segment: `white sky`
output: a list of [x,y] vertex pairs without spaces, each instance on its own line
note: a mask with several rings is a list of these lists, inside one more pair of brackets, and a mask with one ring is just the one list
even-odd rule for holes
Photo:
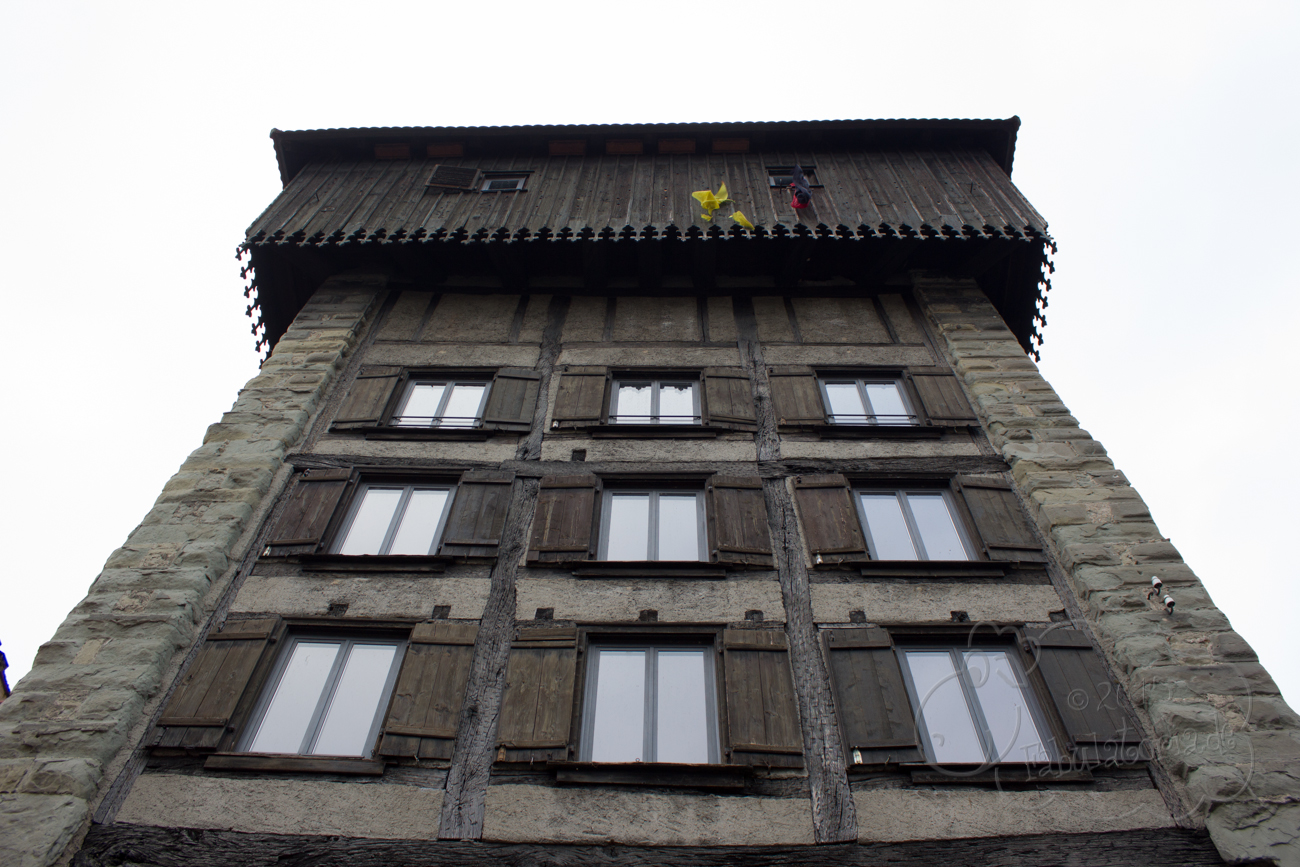
[[234,252],[245,228],[280,190],[268,130],[355,126],[778,120],[913,117],[1023,118],[1013,178],[1046,217],[1060,245],[1041,367],[1066,402],[1143,494],[1160,524],[1293,701],[1300,701],[1300,629],[1291,466],[1298,418],[1289,324],[1299,321],[1291,201],[1300,191],[1295,150],[1300,6],[1286,3],[804,3],[518,3],[472,4],[9,2],[0,7],[0,156],[5,169],[0,246],[13,373],[6,389],[3,452],[8,457],[0,631],[13,683],[148,509],[162,486],[257,368]]

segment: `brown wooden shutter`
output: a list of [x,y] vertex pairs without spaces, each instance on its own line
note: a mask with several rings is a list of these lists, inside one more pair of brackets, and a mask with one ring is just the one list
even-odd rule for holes
[[923,755],[903,676],[888,631],[879,628],[865,627],[825,630],[826,641],[837,710],[849,764],[860,761],[865,764],[924,761]]
[[279,623],[278,617],[226,622],[222,629],[210,632],[193,662],[178,685],[158,722],[160,730],[153,746],[205,750],[216,749],[269,646]]
[[546,476],[542,479],[534,518],[528,555],[528,562],[561,562],[587,559],[591,549],[593,525],[599,483],[596,475]]
[[756,430],[756,420],[754,400],[749,377],[742,368],[706,368],[703,373],[704,411],[706,424],[740,430]]
[[363,366],[347,393],[331,427],[332,430],[342,430],[361,429],[379,426],[383,423],[389,403],[398,384],[403,378],[401,366]]
[[957,478],[958,486],[981,538],[986,556],[991,560],[1045,562],[1047,558],[1011,485],[1000,478],[968,477]]
[[603,421],[608,379],[608,369],[604,367],[569,367],[562,374],[552,418],[553,426],[561,428],[590,426],[599,424]]
[[462,623],[443,620],[419,623],[413,628],[386,719],[379,751],[379,755],[445,759],[451,757],[459,723],[478,627],[478,623]]
[[726,629],[723,636],[728,728],[732,763],[782,767],[802,767],[803,743],[784,631],[777,629]]
[[525,368],[502,368],[494,377],[483,418],[484,427],[525,433],[531,429],[541,376],[539,372]]
[[263,556],[282,556],[316,552],[321,545],[339,502],[350,485],[353,472],[347,469],[306,469],[298,476],[280,517],[270,535]]
[[814,558],[821,557],[821,562],[837,562],[867,559],[867,550],[857,510],[846,478],[839,474],[799,476],[795,480],[795,495],[805,539]]
[[1108,675],[1103,660],[1082,631],[1066,628],[1027,629],[1023,632],[1070,742],[1065,751],[1081,762],[1127,762],[1147,760],[1151,757],[1145,745],[1143,732],[1137,721],[1119,704],[1117,687]]
[[425,185],[439,191],[450,190],[472,191],[478,189],[479,170],[473,167],[439,164],[434,166],[434,171]]
[[795,366],[783,366],[770,368],[769,379],[774,409],[779,426],[822,425],[827,423],[826,414],[817,377],[811,367]]
[[907,377],[920,401],[924,412],[930,424],[943,425],[966,425],[977,424],[978,420],[957,378],[948,372],[911,371]]
[[452,503],[444,530],[439,553],[447,556],[470,557],[496,557],[500,543],[500,538],[511,496],[511,485],[515,475],[513,471],[468,471],[462,475]]
[[712,558],[714,562],[764,566],[771,567],[773,563],[772,546],[761,479],[754,477],[713,476],[709,485]]
[[571,627],[523,627],[512,645],[498,731],[499,761],[530,761],[563,760],[568,759],[576,674],[576,629]]

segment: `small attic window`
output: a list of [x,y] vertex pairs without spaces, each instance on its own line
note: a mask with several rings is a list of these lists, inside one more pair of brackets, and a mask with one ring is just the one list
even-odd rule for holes
[[[767,167],[769,187],[782,188],[788,188],[793,180],[793,166],[782,166],[780,167]],[[821,187],[816,175],[815,167],[805,165],[801,167],[810,187]]]
[[432,174],[426,184],[427,188],[438,191],[447,190],[460,190],[464,191],[473,190],[478,188],[479,173],[478,168],[440,164],[435,166]]
[[480,192],[524,191],[528,177],[528,173],[485,173],[480,188]]

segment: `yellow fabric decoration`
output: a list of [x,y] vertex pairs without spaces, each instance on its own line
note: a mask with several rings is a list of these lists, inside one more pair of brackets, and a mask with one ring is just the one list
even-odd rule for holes
[[743,213],[739,211],[735,211],[731,216],[732,219],[749,231],[755,231],[755,226],[747,219]]
[[700,218],[706,221],[711,221],[712,217],[706,213],[701,213]]
[[693,192],[692,196],[697,199],[706,213],[701,215],[704,220],[711,220],[711,213],[731,201],[728,197],[725,183],[720,185],[717,195],[710,190],[705,190]]

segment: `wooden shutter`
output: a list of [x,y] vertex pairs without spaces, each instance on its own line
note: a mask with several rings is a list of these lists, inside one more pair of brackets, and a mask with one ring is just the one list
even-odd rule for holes
[[379,751],[380,755],[444,759],[451,758],[471,665],[478,624],[443,621],[420,622],[413,628],[386,719]]
[[741,430],[756,430],[756,421],[754,399],[748,375],[740,368],[706,368],[703,373],[705,424]]
[[1000,478],[968,477],[957,478],[958,486],[978,531],[987,557],[991,560],[1045,562],[1047,558],[1011,485]]
[[591,551],[594,514],[599,484],[596,475],[546,476],[542,479],[534,518],[528,555],[528,562],[561,562],[586,559]]
[[525,368],[502,368],[494,377],[483,418],[484,427],[507,431],[527,432],[531,429],[540,381],[540,372]]
[[571,627],[523,627],[512,646],[507,672],[507,681],[498,729],[499,761],[530,761],[563,760],[568,759],[576,674],[576,629]]
[[403,379],[402,368],[395,366],[363,366],[347,393],[331,427],[332,430],[362,429],[382,425],[387,408],[398,383]]
[[709,485],[712,558],[714,562],[766,566],[773,566],[772,547],[762,483],[758,477],[713,476]]
[[439,164],[434,166],[434,171],[425,185],[438,191],[451,190],[467,190],[471,191],[478,190],[479,170],[473,167]]
[[907,377],[920,401],[925,414],[931,424],[942,425],[966,425],[977,424],[978,420],[957,378],[949,373],[912,371]]
[[158,723],[160,730],[154,746],[204,750],[216,749],[269,646],[279,623],[279,617],[227,622],[222,629],[210,632],[197,655],[174,692]]
[[799,476],[795,481],[795,496],[807,545],[814,558],[821,556],[823,562],[837,562],[867,559],[867,550],[857,510],[846,478],[839,474]]
[[727,713],[731,756],[732,763],[781,767],[802,767],[803,744],[784,631],[777,629],[726,629],[723,637],[725,665]]
[[837,710],[849,764],[855,764],[855,749],[863,764],[924,761],[923,755],[903,676],[888,632],[884,629],[865,627],[825,630],[826,641]]
[[306,469],[298,476],[280,517],[270,535],[264,556],[281,556],[316,552],[322,543],[331,520],[340,501],[350,484],[352,469]]
[[562,373],[552,417],[554,427],[580,427],[596,425],[603,421],[609,371],[604,367],[570,367]]
[[811,367],[795,366],[784,366],[770,368],[769,379],[774,409],[779,426],[824,425],[827,421],[818,380]]
[[1118,688],[1108,675],[1103,660],[1082,631],[1066,628],[1027,629],[1024,635],[1070,741],[1069,748],[1076,760],[1084,762],[1127,762],[1148,760],[1151,756],[1144,743],[1144,735],[1139,723],[1118,703]]
[[439,551],[442,555],[464,557],[493,557],[497,555],[507,510],[511,497],[511,485],[515,475],[513,471],[468,471],[462,475],[449,512]]

